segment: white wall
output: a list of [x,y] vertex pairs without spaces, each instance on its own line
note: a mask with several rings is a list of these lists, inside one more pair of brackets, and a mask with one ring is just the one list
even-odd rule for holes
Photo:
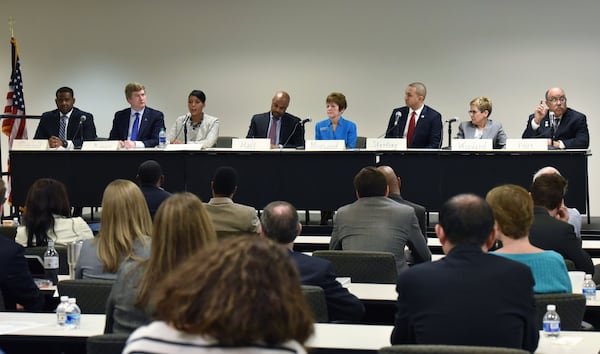
[[[193,89],[202,89],[207,95],[207,113],[221,118],[221,135],[245,136],[251,114],[268,111],[273,92],[286,89],[293,97],[288,111],[301,117],[310,116],[316,120],[325,118],[324,99],[329,92],[338,91],[346,94],[349,106],[345,116],[357,123],[359,135],[374,137],[383,133],[392,108],[403,105],[403,93],[407,83],[418,80],[426,83],[429,91],[427,102],[448,118],[455,116],[467,120],[468,101],[483,94],[492,99],[494,106],[492,118],[502,122],[509,137],[520,137],[527,118],[548,87],[560,86],[565,89],[571,107],[587,114],[594,150],[600,107],[595,101],[600,93],[600,30],[597,24],[600,4],[597,0],[566,1],[546,0],[376,0],[223,0],[219,1],[67,0],[42,1],[22,0],[0,2],[2,21],[11,15],[16,18],[15,35],[19,42],[28,114],[38,114],[54,108],[55,89],[66,84],[75,90],[77,106],[94,114],[99,135],[108,136],[114,111],[127,107],[123,92],[124,85],[131,80],[146,84],[149,106],[164,111],[169,128],[177,116],[186,112],[187,94]],[[600,215],[600,189],[594,181],[600,174],[598,155],[591,157],[589,171],[593,215]],[[8,30],[0,39],[0,86],[10,78],[10,50]],[[37,121],[28,125],[30,137],[34,133]],[[307,139],[315,136],[310,124],[307,128]]]

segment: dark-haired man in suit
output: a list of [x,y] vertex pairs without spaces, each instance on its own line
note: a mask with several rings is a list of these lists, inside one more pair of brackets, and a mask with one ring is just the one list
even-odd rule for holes
[[304,146],[304,128],[299,118],[286,112],[290,101],[290,97],[288,93],[284,91],[278,91],[272,99],[271,110],[268,112],[254,115],[251,120],[250,126],[247,134],[247,138],[270,138],[272,147],[276,148],[281,147],[293,147]]
[[92,114],[81,110],[74,106],[75,101],[73,89],[66,87],[61,87],[56,92],[55,102],[57,107],[55,110],[43,113],[35,133],[34,139],[48,139],[49,147],[53,148],[64,147],[64,148],[81,147],[83,141],[95,140],[97,136],[94,122]]
[[148,160],[139,165],[136,180],[146,200],[152,219],[153,219],[156,212],[162,202],[171,196],[172,194],[162,188],[164,181],[164,176],[160,164],[153,160]]
[[120,140],[121,147],[128,148],[135,148],[154,147],[158,145],[159,133],[161,129],[165,128],[163,113],[146,106],[146,95],[144,85],[134,82],[126,85],[125,90],[125,94],[130,107],[115,113],[112,128],[109,135],[109,140]]

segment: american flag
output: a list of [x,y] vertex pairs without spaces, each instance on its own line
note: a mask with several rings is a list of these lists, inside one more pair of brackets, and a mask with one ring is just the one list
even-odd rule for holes
[[[17,42],[15,38],[11,38],[12,58],[12,68],[7,97],[7,103],[4,110],[4,114],[12,114],[17,116],[21,116],[25,115],[25,104],[23,92],[23,84]],[[27,139],[26,120],[21,118],[5,118],[2,122],[2,130],[9,138],[9,147],[12,147],[13,139]]]

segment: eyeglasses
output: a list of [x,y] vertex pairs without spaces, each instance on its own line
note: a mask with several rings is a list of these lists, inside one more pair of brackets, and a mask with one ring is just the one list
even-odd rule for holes
[[473,115],[478,113],[482,113],[479,111],[469,110],[468,113],[469,115]]
[[553,97],[548,99],[548,101],[554,104],[558,103],[556,102],[565,103],[566,101],[566,97],[562,96],[563,97]]

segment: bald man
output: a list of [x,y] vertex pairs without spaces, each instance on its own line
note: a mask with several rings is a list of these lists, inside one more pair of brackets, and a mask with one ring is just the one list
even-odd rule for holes
[[269,112],[254,115],[251,120],[250,126],[247,134],[247,138],[271,138],[271,144],[273,148],[292,147],[304,146],[304,129],[299,118],[286,112],[290,102],[290,97],[288,93],[284,91],[280,91],[275,94],[272,100],[271,108]]

